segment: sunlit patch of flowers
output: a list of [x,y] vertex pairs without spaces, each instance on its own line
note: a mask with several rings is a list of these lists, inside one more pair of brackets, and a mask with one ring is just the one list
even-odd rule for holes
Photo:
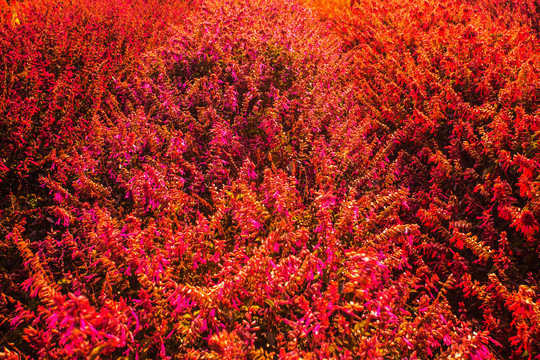
[[434,359],[536,359],[540,358],[539,243],[538,77],[537,14],[529,3],[519,7],[515,19],[509,3],[496,1],[360,1],[332,6],[348,10],[322,13],[322,4],[280,0],[213,0],[198,2],[138,0],[118,1],[90,0],[24,7],[19,24],[5,22],[0,29],[0,143],[0,334],[0,359],[86,359]]

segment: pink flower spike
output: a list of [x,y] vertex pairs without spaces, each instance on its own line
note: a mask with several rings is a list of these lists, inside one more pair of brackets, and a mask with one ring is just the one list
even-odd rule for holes
[[139,331],[141,327],[139,321],[139,320],[136,314],[132,308],[130,308],[131,313],[135,320],[136,324],[135,328],[135,332],[137,332]]

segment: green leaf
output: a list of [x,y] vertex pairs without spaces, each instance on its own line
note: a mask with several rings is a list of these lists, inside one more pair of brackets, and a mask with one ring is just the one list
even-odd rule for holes
[[89,357],[90,360],[94,360],[98,358],[99,356],[107,346],[107,344],[103,344],[98,346],[93,349],[92,350]]

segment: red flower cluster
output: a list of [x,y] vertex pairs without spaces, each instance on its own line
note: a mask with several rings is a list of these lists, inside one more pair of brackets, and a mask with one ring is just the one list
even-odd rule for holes
[[537,41],[539,17],[532,1],[356,0],[350,9],[321,17],[307,6],[291,0],[210,0],[195,4],[172,0],[87,0],[70,3],[54,1],[18,8],[17,19],[0,25],[0,359],[398,359],[540,359],[540,243],[539,238],[540,192],[539,133],[540,49]]

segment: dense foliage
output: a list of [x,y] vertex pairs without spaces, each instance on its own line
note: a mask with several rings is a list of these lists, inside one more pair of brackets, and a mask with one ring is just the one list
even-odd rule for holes
[[192,4],[173,0],[88,0],[73,2],[50,1],[4,8],[0,46],[0,359],[435,359],[540,359],[540,188],[540,80],[539,15],[535,1],[463,0],[361,0],[329,8],[319,1],[300,3],[290,0],[208,0]]

